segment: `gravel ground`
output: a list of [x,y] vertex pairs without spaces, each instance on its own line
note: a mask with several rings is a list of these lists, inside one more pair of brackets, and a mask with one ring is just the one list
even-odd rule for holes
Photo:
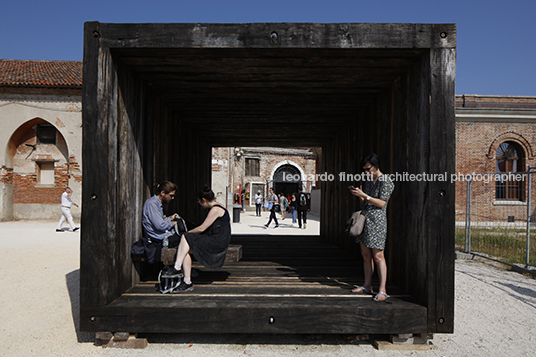
[[79,232],[55,233],[56,222],[20,222],[0,222],[0,247],[4,254],[0,267],[0,356],[159,356],[163,355],[190,356],[283,356],[292,355],[315,356],[335,355],[340,356],[517,356],[533,356],[536,345],[536,280],[484,262],[461,260],[456,262],[455,334],[435,334],[431,351],[377,351],[369,341],[349,342],[343,336],[233,335],[147,335],[149,346],[144,350],[126,350],[98,347],[94,346],[94,335],[78,331]]

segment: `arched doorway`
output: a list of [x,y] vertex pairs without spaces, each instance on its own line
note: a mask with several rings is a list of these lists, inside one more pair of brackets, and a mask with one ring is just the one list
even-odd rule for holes
[[6,211],[10,214],[4,219],[48,219],[58,216],[57,210],[59,199],[65,187],[69,185],[70,172],[68,148],[65,138],[55,126],[41,118],[34,118],[24,123],[15,130],[8,141],[5,160],[7,166],[12,173],[10,185],[11,197],[6,203],[8,207]]
[[282,193],[286,196],[297,192],[298,188],[301,188],[302,184],[302,180],[301,173],[299,169],[293,165],[289,164],[286,164],[279,167],[275,172],[273,176],[273,184],[274,190],[276,194]]

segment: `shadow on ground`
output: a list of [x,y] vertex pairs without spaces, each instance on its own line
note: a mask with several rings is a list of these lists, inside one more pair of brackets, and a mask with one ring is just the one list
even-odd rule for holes
[[79,303],[80,289],[80,273],[79,269],[78,269],[71,272],[66,275],[66,283],[69,293],[71,304],[71,309],[73,320],[74,327],[76,332],[78,343],[95,342],[95,333],[80,332],[80,307]]

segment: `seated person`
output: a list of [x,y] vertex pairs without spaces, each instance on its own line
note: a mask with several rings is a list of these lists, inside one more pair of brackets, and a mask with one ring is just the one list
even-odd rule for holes
[[174,267],[163,273],[162,277],[168,278],[185,277],[180,284],[173,292],[178,292],[193,291],[193,286],[191,279],[192,260],[190,254],[193,254],[197,261],[206,267],[213,269],[220,268],[224,263],[231,236],[231,232],[230,217],[228,212],[224,207],[216,201],[214,193],[207,185],[198,194],[198,203],[204,208],[209,210],[207,217],[201,225],[182,235],[177,252],[176,261]]
[[164,181],[157,186],[156,194],[150,198],[144,203],[143,207],[142,224],[145,235],[149,242],[155,244],[156,248],[154,252],[154,256],[148,256],[148,262],[160,261],[162,244],[163,240],[167,238],[169,243],[168,247],[177,247],[180,241],[180,237],[175,232],[174,226],[177,221],[172,221],[178,214],[174,213],[171,217],[166,217],[163,212],[163,203],[170,203],[174,199],[177,187],[174,183],[168,181]]

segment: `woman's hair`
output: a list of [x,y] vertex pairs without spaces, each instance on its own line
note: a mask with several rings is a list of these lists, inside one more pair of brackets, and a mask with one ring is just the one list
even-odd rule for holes
[[176,191],[177,189],[177,185],[169,181],[165,181],[161,183],[156,187],[157,194],[159,194],[163,191],[167,194],[173,191]]
[[209,202],[214,201],[215,199],[215,195],[214,193],[208,185],[204,185],[201,191],[199,191],[197,196],[199,200],[204,199]]
[[361,168],[367,164],[368,163],[369,163],[373,166],[377,167],[378,169],[380,166],[380,160],[379,156],[374,153],[371,153],[369,154],[361,160],[360,166]]

